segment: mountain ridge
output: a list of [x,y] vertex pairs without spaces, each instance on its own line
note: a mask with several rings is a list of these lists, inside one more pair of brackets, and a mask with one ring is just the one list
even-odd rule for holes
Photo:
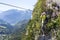
[[11,24],[14,24],[19,21],[27,20],[31,19],[32,13],[32,11],[30,10],[19,10],[15,9],[12,9],[5,11],[0,14],[1,15],[0,18],[6,21]]

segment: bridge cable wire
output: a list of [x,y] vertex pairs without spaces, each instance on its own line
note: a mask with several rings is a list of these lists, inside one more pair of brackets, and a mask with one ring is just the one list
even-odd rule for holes
[[31,10],[32,9],[28,9],[20,7],[13,5],[5,3],[0,2],[0,4],[9,6],[21,9]]

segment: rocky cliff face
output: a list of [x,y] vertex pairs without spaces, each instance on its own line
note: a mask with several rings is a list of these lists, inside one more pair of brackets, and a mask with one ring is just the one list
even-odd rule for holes
[[25,35],[24,40],[58,40],[57,37],[58,34],[60,34],[56,31],[58,31],[60,27],[59,28],[60,24],[60,7],[56,2],[50,1],[46,4],[46,1],[48,0],[38,0],[38,2],[37,2],[33,11],[32,18],[29,22],[28,25],[27,30],[26,28],[27,32],[26,30],[27,35]]

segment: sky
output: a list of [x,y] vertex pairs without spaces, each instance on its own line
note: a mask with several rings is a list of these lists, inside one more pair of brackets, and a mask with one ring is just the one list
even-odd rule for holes
[[[24,8],[33,10],[35,3],[36,5],[37,0],[0,0],[0,2],[9,4],[13,5]],[[20,8],[16,8],[4,5],[0,4],[0,12],[5,11],[11,9],[18,9]]]

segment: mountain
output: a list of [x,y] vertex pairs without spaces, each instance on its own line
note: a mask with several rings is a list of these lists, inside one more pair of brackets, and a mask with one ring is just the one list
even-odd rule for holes
[[15,26],[23,26],[29,22],[29,20],[22,20],[24,21],[20,21],[15,24]]
[[6,11],[5,11],[1,13],[0,14],[0,18],[6,21],[11,24],[15,24],[16,22],[24,20],[28,20],[31,19],[32,13],[32,11],[30,10],[19,10],[15,9],[11,9]]
[[[41,31],[41,19],[44,18],[46,17],[44,16],[41,18],[40,19],[41,13],[43,13],[44,10],[46,10],[45,7],[46,6],[45,3],[47,1],[43,0],[38,0],[33,11],[32,17],[33,16],[31,20],[29,22],[26,29],[26,34],[25,32],[22,38],[22,40],[38,40],[38,38],[42,32]],[[44,20],[45,19],[43,19],[43,20]],[[45,37],[45,36],[44,35],[44,37]],[[44,39],[43,38],[43,40],[44,40]]]
[[12,34],[12,37],[15,37],[10,40],[21,40],[21,38],[23,34],[24,32],[25,34],[27,23],[28,25],[29,20],[22,20],[24,21],[20,21],[16,23],[14,29],[15,27],[15,29]]
[[0,20],[0,34],[8,34],[12,33],[12,28],[14,30],[13,26],[12,26],[8,23],[4,21],[1,19]]
[[[50,2],[46,3],[47,1],[49,1],[49,0],[38,0],[33,11],[33,15],[32,16],[33,16],[29,23],[28,24],[26,29],[26,33],[24,33],[24,35],[23,35],[22,40],[60,40],[60,13],[57,12],[60,12],[59,10],[60,6],[56,2],[53,2],[52,0],[50,0]],[[55,16],[53,18],[52,15],[54,15],[55,14]],[[57,6],[59,6],[59,8]],[[56,8],[54,9],[54,8]],[[56,12],[54,13],[54,12]],[[58,0],[57,0],[58,1]],[[52,6],[51,6],[52,5]],[[51,8],[52,8],[52,9]],[[56,9],[57,8],[57,9]],[[58,15],[57,14],[58,14]],[[56,17],[57,16],[57,17]],[[53,20],[53,21],[52,21]]]
[[[3,19],[1,20],[1,23],[3,23],[3,24],[0,24],[3,27],[4,26],[6,29],[4,29],[5,31],[2,31],[0,33],[2,33],[2,34],[5,33],[5,34],[8,34],[12,32],[11,36],[12,38],[11,39],[17,39],[18,40],[18,39],[21,39],[21,36],[23,32],[25,32],[25,29],[28,22],[31,19],[31,16],[32,16],[32,11],[31,10],[17,10],[17,9],[11,9],[3,12],[4,12],[0,13],[0,19]],[[14,26],[11,26],[10,24],[16,24]],[[2,20],[4,20],[4,22]],[[5,21],[6,21],[6,22]],[[5,22],[5,23],[4,22]],[[8,23],[7,22],[8,22]],[[6,24],[5,24],[6,23]]]
[[24,21],[20,21],[15,24],[16,28],[17,31],[15,32],[20,31],[21,31],[21,32],[25,29],[27,24],[28,24],[29,20],[22,20]]

